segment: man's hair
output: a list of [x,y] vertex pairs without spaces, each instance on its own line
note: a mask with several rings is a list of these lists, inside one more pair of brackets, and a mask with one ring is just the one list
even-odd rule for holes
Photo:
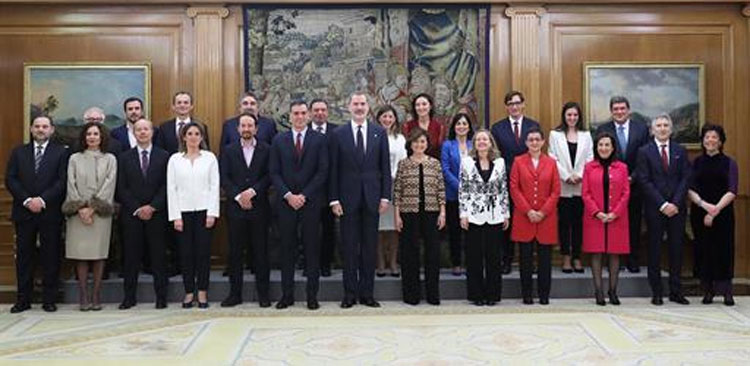
[[51,126],[54,126],[54,122],[51,116],[44,114],[40,115],[39,115],[31,119],[30,123],[29,121],[30,126],[33,125],[34,121],[39,118],[43,118],[47,119],[50,123]]
[[290,111],[291,111],[293,107],[297,106],[302,105],[306,107],[307,107],[307,103],[303,100],[299,99],[301,100],[295,100],[290,103]]
[[525,100],[524,96],[521,92],[516,90],[512,90],[507,93],[504,97],[504,104],[506,104],[506,105],[511,101],[514,96],[518,96],[523,103]]
[[623,96],[618,95],[610,97],[609,105],[610,111],[611,111],[614,104],[625,103],[628,109],[630,109],[630,105],[628,99]]
[[253,115],[249,113],[244,112],[240,114],[239,114],[237,118],[238,124],[239,127],[239,123],[243,116],[244,117],[249,117],[253,120],[255,125],[257,125],[257,118]]
[[126,110],[127,108],[127,104],[137,101],[140,105],[141,109],[143,110],[144,107],[143,102],[140,98],[134,96],[126,99],[123,103],[123,110]]
[[246,91],[242,93],[238,101],[238,104],[241,105],[243,100],[247,97],[252,97],[257,103],[258,101],[257,95],[254,92],[250,91]]
[[105,117],[106,119],[106,115],[102,109],[98,107],[91,107],[87,109],[86,109],[83,114],[84,120],[86,117],[87,116],[96,113],[102,115],[104,119]]
[[173,106],[176,101],[176,98],[181,95],[186,95],[189,97],[191,105],[192,103],[193,105],[193,97],[191,93],[187,91],[178,91],[173,95],[172,102]]
[[325,99],[321,98],[315,98],[311,100],[309,104],[309,108],[312,109],[312,106],[317,103],[322,103],[326,105],[326,107],[328,107],[328,103]]

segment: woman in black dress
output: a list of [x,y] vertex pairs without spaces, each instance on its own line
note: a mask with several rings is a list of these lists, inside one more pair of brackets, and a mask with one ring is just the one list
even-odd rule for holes
[[727,139],[722,126],[708,124],[701,129],[703,154],[694,160],[693,175],[688,195],[693,204],[691,210],[691,222],[695,238],[698,272],[704,293],[703,304],[712,304],[714,294],[723,294],[724,304],[728,306],[734,305],[731,281],[733,277],[734,241],[734,219],[733,202],[736,196],[738,185],[738,169],[735,161],[723,153],[723,145]]

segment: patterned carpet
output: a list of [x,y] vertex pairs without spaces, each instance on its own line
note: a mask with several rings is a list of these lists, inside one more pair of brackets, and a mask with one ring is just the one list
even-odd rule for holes
[[381,309],[370,309],[359,306],[349,310],[339,309],[336,303],[327,303],[317,312],[306,311],[302,302],[284,311],[257,308],[257,304],[245,304],[233,309],[222,309],[216,303],[208,310],[184,310],[172,303],[167,311],[155,311],[152,304],[142,304],[128,311],[118,311],[115,304],[108,304],[102,312],[80,313],[74,305],[63,305],[56,314],[43,313],[39,308],[20,314],[9,314],[9,304],[0,307],[0,365],[137,365],[141,366],[200,365],[518,365],[552,364],[557,365],[747,365],[750,358],[750,297],[737,297],[738,306],[701,305],[695,297],[689,307],[669,303],[662,307],[653,307],[644,298],[623,298],[624,306],[597,307],[589,299],[555,300],[549,307],[521,305],[518,300],[505,300],[496,307],[474,307],[463,301],[446,301],[439,307],[424,305],[414,307],[387,301]]

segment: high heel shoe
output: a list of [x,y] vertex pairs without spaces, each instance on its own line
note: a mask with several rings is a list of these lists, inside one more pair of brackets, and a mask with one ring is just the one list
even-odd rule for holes
[[620,305],[621,303],[616,293],[616,291],[610,290],[611,291],[608,291],[610,305]]
[[713,302],[713,300],[714,294],[710,292],[706,292],[702,300],[702,304],[712,304]]
[[725,295],[724,298],[724,305],[729,306],[734,306],[735,304],[735,302],[732,295]]
[[595,296],[596,304],[600,306],[605,306],[606,304],[605,300],[604,299],[603,292],[600,290],[595,290]]

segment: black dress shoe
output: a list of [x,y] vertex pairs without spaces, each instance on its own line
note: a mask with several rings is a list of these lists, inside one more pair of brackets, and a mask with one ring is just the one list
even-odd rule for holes
[[573,268],[562,268],[562,272],[566,274],[570,274],[573,273]]
[[632,266],[627,266],[627,268],[628,272],[633,273],[639,273],[640,271],[640,267],[635,265],[630,265]]
[[133,300],[125,299],[118,307],[118,309],[123,310],[127,310],[136,305],[135,301]]
[[167,308],[167,301],[164,299],[157,299],[155,304],[155,308],[158,309],[163,309]]
[[259,300],[259,306],[262,308],[267,308],[271,306],[271,304],[270,300],[264,299],[263,300]]
[[242,303],[242,301],[239,297],[230,295],[230,296],[225,299],[220,303],[220,307],[233,307]]
[[311,300],[307,300],[307,308],[310,310],[316,310],[320,308],[319,302],[318,301],[314,299],[309,299]]
[[616,291],[608,291],[609,301],[611,305],[620,305],[621,303],[617,294]]
[[381,278],[386,276],[386,273],[384,272],[376,272],[376,277]]
[[331,274],[331,269],[329,268],[322,268],[320,274],[323,277],[329,277],[333,274]]
[[340,305],[341,308],[346,309],[352,308],[355,304],[355,301],[352,299],[343,299]]
[[713,302],[713,300],[714,294],[710,293],[706,293],[703,298],[702,300],[702,304],[712,304]]
[[492,300],[486,300],[484,303],[484,305],[489,306],[494,306],[496,305],[496,301]]
[[14,306],[10,309],[10,313],[18,313],[31,309],[31,305],[28,303],[17,303],[13,305]]
[[529,297],[524,297],[523,300],[523,304],[528,305],[534,304],[533,298]]
[[420,302],[420,300],[416,299],[404,299],[403,302],[409,305],[415,306],[419,304]]
[[674,294],[669,296],[669,301],[677,303],[683,305],[687,305],[690,303],[689,302],[683,295],[679,294]]
[[294,305],[294,301],[285,299],[281,299],[283,300],[278,301],[275,307],[277,309],[285,309],[289,307],[290,306]]
[[381,306],[379,303],[372,298],[369,298],[365,299],[361,299],[359,303],[368,307],[377,308]]
[[46,312],[56,312],[57,310],[57,308],[55,304],[53,303],[45,303],[42,305],[42,309]]
[[654,305],[660,306],[663,305],[663,300],[661,296],[656,296],[652,297],[651,303]]
[[539,299],[539,303],[542,305],[549,305],[549,299],[548,297],[544,297]]
[[485,304],[484,300],[475,300],[470,302],[472,303],[472,304],[476,306],[484,306]]
[[441,303],[442,302],[438,299],[429,299],[428,298],[427,303],[434,306],[439,306]]
[[729,306],[734,306],[735,304],[735,302],[732,295],[725,295],[724,298],[724,302],[723,300],[724,305]]
[[511,273],[512,268],[510,263],[505,264],[505,262],[502,266],[502,274],[506,275]]

